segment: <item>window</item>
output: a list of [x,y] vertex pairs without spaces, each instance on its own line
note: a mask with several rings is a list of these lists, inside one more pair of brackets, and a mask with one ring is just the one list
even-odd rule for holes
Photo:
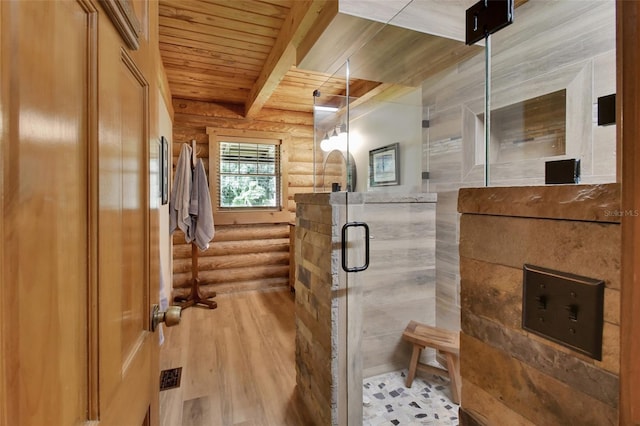
[[214,209],[214,221],[220,224],[267,223],[290,222],[290,216],[287,208],[286,135],[269,132],[206,128],[209,135],[209,173],[211,197]]
[[280,208],[279,194],[280,180],[279,143],[260,143],[221,141],[218,143],[219,153],[218,167],[220,180],[218,197],[219,207],[232,209],[257,207],[262,208]]

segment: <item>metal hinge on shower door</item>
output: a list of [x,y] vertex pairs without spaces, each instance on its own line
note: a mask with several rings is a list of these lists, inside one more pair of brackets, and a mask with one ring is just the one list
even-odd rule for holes
[[473,44],[498,31],[513,22],[514,18],[514,0],[481,0],[466,10],[466,32],[465,43],[469,45]]

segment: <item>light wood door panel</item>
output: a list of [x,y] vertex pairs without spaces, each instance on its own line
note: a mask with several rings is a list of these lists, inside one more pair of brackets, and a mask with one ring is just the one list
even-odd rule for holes
[[[156,240],[158,230],[150,231],[150,223],[156,224],[157,205],[150,203],[150,148],[157,123],[150,113],[155,110],[156,97],[148,90],[156,84],[155,53],[148,35],[156,33],[147,21],[139,50],[130,52],[97,0],[68,1],[1,1],[0,6],[0,203],[0,252],[0,426],[80,425],[88,422],[95,426],[156,424],[158,391],[158,335],[149,331],[151,304],[158,301],[157,272],[150,269],[150,239]],[[135,4],[145,17],[154,17],[158,10],[145,0]]]
[[88,3],[75,2],[1,2],[1,51],[2,63],[0,170],[0,211],[2,250],[0,260],[0,304],[2,348],[1,359],[0,425],[75,425],[86,419],[87,401],[87,301],[89,274],[87,255],[89,251],[88,224],[88,153],[92,139],[90,117],[95,110],[88,88],[92,82],[91,61],[92,42],[95,38],[95,11]]
[[149,215],[147,167],[149,131],[149,85],[137,63],[124,48],[118,33],[111,31],[100,34],[99,57],[101,77],[99,84],[99,168],[98,179],[100,183],[98,208],[99,274],[98,306],[99,318],[98,356],[99,360],[99,410],[100,426],[141,425],[147,415],[152,398],[152,383],[157,386],[157,366],[152,363],[153,352],[158,350],[157,335],[149,331],[150,304],[149,255]]

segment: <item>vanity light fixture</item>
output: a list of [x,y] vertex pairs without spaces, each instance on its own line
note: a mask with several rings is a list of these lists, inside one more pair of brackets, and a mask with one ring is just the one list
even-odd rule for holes
[[325,152],[330,152],[334,150],[347,151],[347,136],[346,127],[345,123],[340,125],[335,127],[332,131],[328,132],[322,140],[320,145],[321,149]]
[[338,108],[336,107],[322,106],[314,106],[314,110],[316,111],[323,112],[337,112],[338,110]]
[[[330,152],[332,149],[331,145],[332,143],[331,141],[332,135],[330,131],[326,132],[322,140],[321,139],[320,147],[322,151],[326,152]],[[335,133],[335,128],[333,132]]]

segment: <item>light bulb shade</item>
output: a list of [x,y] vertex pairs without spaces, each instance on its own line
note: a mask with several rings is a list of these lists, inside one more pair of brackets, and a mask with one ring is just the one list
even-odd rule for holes
[[337,126],[331,131],[327,133],[321,142],[320,147],[322,151],[326,152],[330,152],[334,150],[346,151],[347,149],[348,135],[346,131],[346,124],[342,124]]
[[327,133],[325,133],[320,143],[320,146],[321,150],[326,152],[328,150],[329,146],[329,134]]
[[320,144],[320,147],[322,151],[326,152],[330,152],[331,150],[330,146],[331,144],[330,140],[328,139],[323,139]]

